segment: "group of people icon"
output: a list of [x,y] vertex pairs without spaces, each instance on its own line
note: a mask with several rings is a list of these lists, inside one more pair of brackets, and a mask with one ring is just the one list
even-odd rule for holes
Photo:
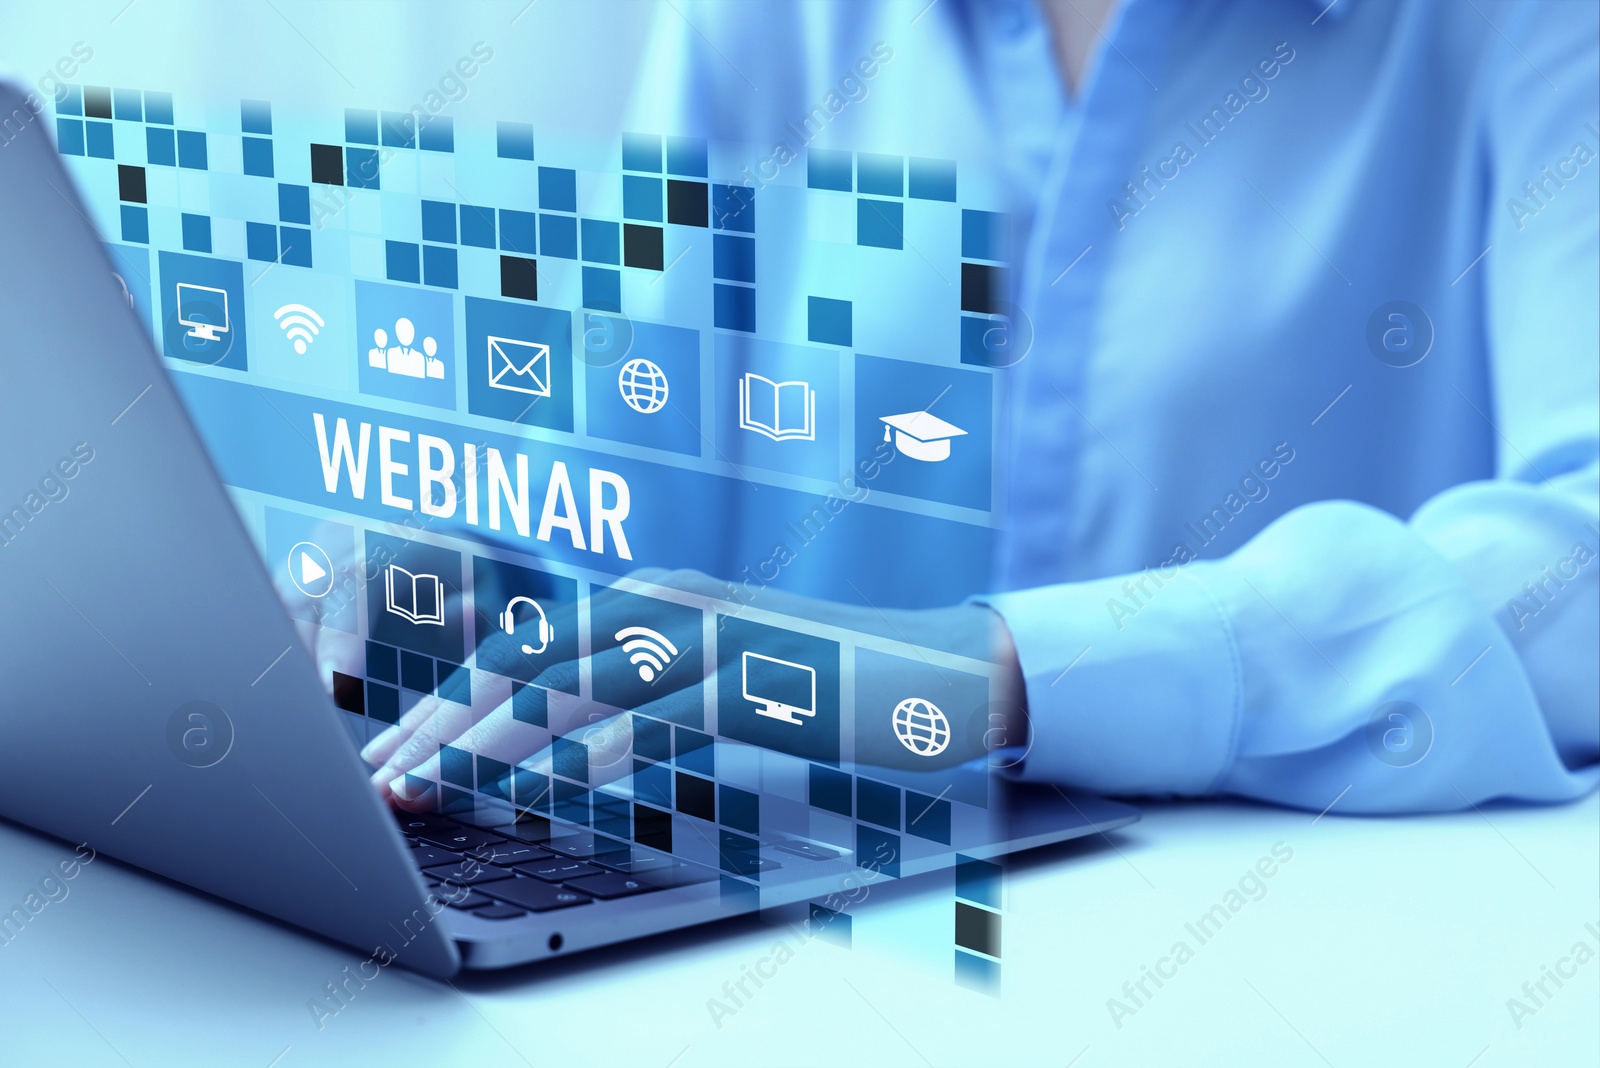
[[369,350],[368,357],[370,366],[386,370],[390,373],[420,379],[427,378],[444,379],[444,361],[436,356],[438,345],[432,336],[422,338],[420,349],[412,347],[415,336],[415,325],[407,318],[398,318],[394,326],[395,345],[390,346],[387,332],[381,327],[374,329],[374,347]]

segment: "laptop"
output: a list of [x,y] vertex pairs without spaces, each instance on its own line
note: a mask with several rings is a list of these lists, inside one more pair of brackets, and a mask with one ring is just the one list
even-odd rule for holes
[[[801,904],[839,912],[864,881],[910,877],[1128,825],[1138,812],[1103,799],[1015,783],[982,759],[951,772],[944,796],[891,784],[895,808],[886,814],[851,777],[871,770],[825,760],[809,785],[763,765],[770,790],[739,777],[747,811],[713,822],[646,794],[645,772],[662,766],[706,793],[733,785],[723,773],[770,755],[728,736],[658,732],[659,752],[633,754],[620,779],[587,783],[580,768],[557,796],[524,796],[515,767],[471,790],[438,789],[433,811],[395,811],[377,795],[358,751],[375,727],[319,674],[259,552],[36,113],[16,88],[0,86],[0,115],[9,116],[0,155],[0,456],[0,596],[9,620],[0,665],[6,683],[0,747],[10,758],[0,781],[0,816],[373,955],[436,977],[540,961],[756,911]],[[784,725],[810,713],[804,689],[781,670],[747,683],[768,722]],[[179,325],[216,335],[204,292],[189,292]],[[907,706],[923,745],[934,709]],[[318,556],[304,574],[327,569]]]

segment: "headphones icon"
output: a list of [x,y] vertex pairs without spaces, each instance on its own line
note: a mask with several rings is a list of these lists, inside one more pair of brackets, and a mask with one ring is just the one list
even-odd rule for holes
[[544,652],[555,637],[554,630],[541,606],[533,598],[518,595],[509,601],[499,617],[499,623],[507,635],[514,635],[516,627],[515,608],[520,604],[531,605],[538,618],[538,638],[537,647],[527,643],[521,644],[521,649],[524,654],[532,655]]

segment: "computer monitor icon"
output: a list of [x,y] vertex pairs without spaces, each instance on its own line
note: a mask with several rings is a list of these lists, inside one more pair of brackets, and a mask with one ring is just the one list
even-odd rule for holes
[[222,289],[190,283],[177,283],[178,323],[189,328],[187,336],[206,341],[218,341],[218,334],[229,332],[231,326],[228,314],[227,292]]
[[796,725],[803,724],[799,716],[812,717],[816,716],[816,671],[808,666],[746,651],[742,659],[742,684],[744,697],[756,705],[758,714]]

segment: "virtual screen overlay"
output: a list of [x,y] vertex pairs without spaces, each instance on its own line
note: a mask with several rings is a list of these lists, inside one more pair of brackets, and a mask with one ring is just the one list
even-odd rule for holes
[[996,373],[1016,348],[1003,301],[1006,221],[992,194],[950,160],[813,148],[753,182],[749,165],[771,151],[650,131],[584,139],[499,123],[361,110],[287,111],[264,101],[192,100],[147,90],[72,85],[54,103],[57,142],[92,211],[129,304],[148,328],[359,746],[414,729],[396,788],[417,811],[442,810],[487,825],[548,820],[593,835],[596,851],[664,850],[756,886],[776,872],[762,845],[898,870],[902,861],[947,855],[992,837],[1001,716],[982,614],[962,602],[986,589],[994,529]]

